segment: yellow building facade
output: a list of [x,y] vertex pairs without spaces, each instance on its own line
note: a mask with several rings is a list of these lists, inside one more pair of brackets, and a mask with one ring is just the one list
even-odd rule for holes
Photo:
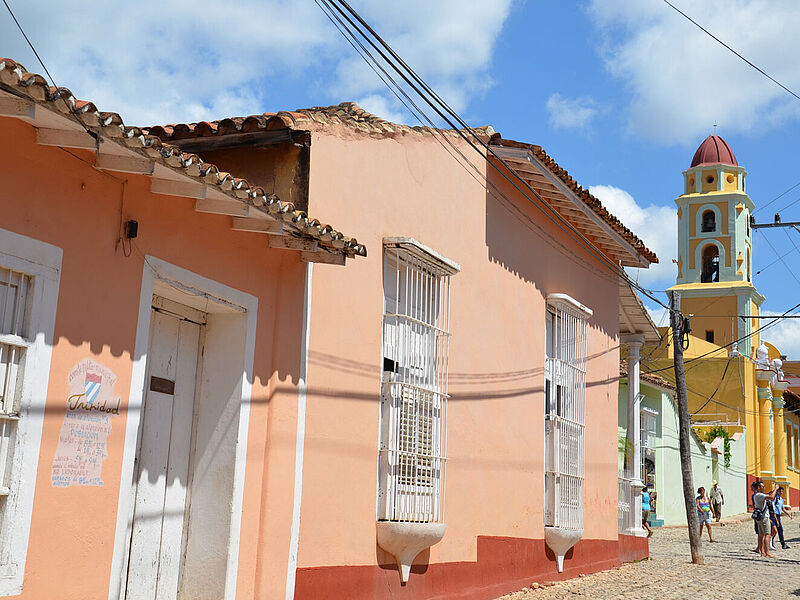
[[[689,168],[684,172],[683,193],[676,199],[678,219],[678,272],[676,284],[669,291],[679,292],[681,313],[690,318],[691,330],[685,355],[689,408],[695,433],[701,438],[713,426],[723,426],[729,435],[746,430],[747,456],[746,473],[742,473],[742,486],[757,478],[789,488],[789,499],[797,502],[800,485],[800,459],[790,442],[794,423],[800,426],[794,413],[786,414],[783,393],[788,383],[783,375],[780,350],[762,341],[758,331],[760,308],[764,298],[752,284],[752,251],[750,219],[754,204],[745,191],[746,173],[725,141],[718,136],[709,136],[699,147]],[[643,350],[644,367],[674,381],[671,332],[664,330],[663,342],[656,348]]]

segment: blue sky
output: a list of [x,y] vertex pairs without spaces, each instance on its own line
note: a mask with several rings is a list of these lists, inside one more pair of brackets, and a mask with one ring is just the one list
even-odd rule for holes
[[[589,187],[660,256],[661,266],[638,275],[642,284],[661,291],[674,282],[675,234],[674,199],[682,187],[682,175],[699,143],[717,127],[748,172],[748,191],[757,208],[800,181],[797,144],[800,131],[800,102],[746,65],[658,0],[587,0],[575,3],[540,0],[364,0],[352,3],[472,125],[491,124],[506,137],[541,145],[585,187]],[[119,3],[113,9],[99,0],[70,3],[9,0],[58,84],[106,109],[120,113],[128,124],[179,122],[331,104],[351,99],[383,117],[415,123],[332,27],[312,0],[245,0],[225,4],[208,0]],[[793,0],[676,0],[676,4],[780,81],[800,94],[800,4]],[[753,282],[768,297],[763,309],[779,313],[800,301],[799,232],[772,230],[754,237],[755,272],[792,250],[785,259],[766,268]],[[21,61],[30,71],[42,71],[8,16],[0,12],[0,54]],[[765,336],[794,358],[800,358],[800,323],[786,320]],[[761,222],[800,197],[800,186],[755,215]],[[800,220],[800,202],[782,213],[783,220]]]

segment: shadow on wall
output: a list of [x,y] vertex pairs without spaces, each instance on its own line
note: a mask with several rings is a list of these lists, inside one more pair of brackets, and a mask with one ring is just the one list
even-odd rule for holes
[[[617,279],[606,266],[551,222],[548,216],[509,184],[496,170],[489,168],[486,201],[486,222],[485,241],[490,261],[527,282],[544,298],[548,293],[561,292],[569,294],[579,300],[586,299],[588,305],[598,294],[598,283],[614,288],[616,307]],[[601,315],[596,313],[590,321],[590,327],[597,327],[612,339],[618,335],[618,314]]]
[[[448,379],[450,390],[449,402],[502,399],[524,396],[543,392],[542,377],[544,370],[543,366],[530,369],[502,372],[469,373],[449,372]],[[377,360],[373,363],[358,361],[336,355],[315,351],[309,351],[309,363],[340,373],[345,372],[351,375],[374,382],[374,392],[364,390],[311,387],[307,388],[308,398],[346,398],[352,400],[362,400],[378,403],[380,399],[380,366]],[[612,377],[587,381],[587,388],[612,384],[619,380],[619,375]],[[587,356],[589,361],[618,352],[618,345]],[[515,387],[506,387],[511,383]]]

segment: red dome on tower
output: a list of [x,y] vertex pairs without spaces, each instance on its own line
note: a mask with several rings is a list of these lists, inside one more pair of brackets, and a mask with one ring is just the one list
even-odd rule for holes
[[690,168],[710,164],[726,164],[734,166],[738,166],[738,162],[729,145],[719,136],[715,135],[711,135],[704,140],[695,153],[691,163]]

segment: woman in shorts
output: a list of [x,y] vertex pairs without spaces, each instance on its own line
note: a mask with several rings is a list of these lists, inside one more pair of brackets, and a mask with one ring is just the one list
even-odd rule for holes
[[698,495],[696,499],[696,503],[700,528],[699,533],[702,538],[703,525],[706,525],[710,542],[714,542],[712,535],[711,523],[713,518],[710,499],[706,495],[705,487],[700,487],[698,490]]
[[647,532],[647,537],[649,538],[654,534],[649,524],[649,517],[651,510],[651,502],[650,487],[648,486],[643,489],[642,498],[642,526]]

